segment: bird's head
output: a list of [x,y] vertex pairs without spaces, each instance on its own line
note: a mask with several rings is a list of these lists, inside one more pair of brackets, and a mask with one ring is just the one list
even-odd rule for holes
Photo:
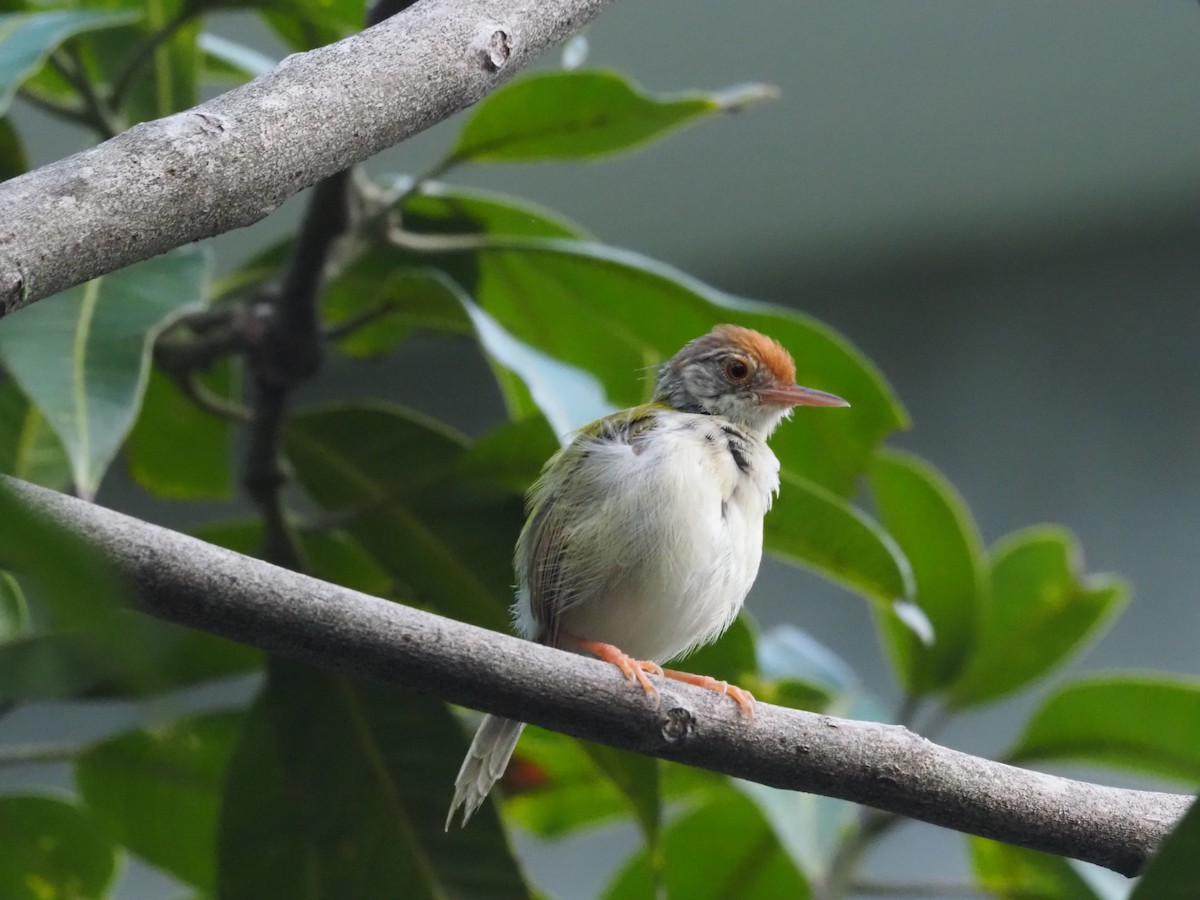
[[754,330],[727,324],[715,327],[710,333],[691,341],[663,365],[658,372],[653,400],[678,410],[724,417],[745,430],[763,439],[797,406],[850,406],[845,400],[832,394],[795,384],[795,366],[791,356],[778,342]]

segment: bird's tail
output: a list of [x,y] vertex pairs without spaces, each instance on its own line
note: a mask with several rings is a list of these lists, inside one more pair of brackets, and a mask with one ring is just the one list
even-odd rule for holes
[[454,795],[446,821],[447,832],[459,806],[463,808],[462,823],[464,827],[483,802],[493,785],[503,774],[514,751],[525,723],[495,716],[486,715],[476,733],[456,779]]

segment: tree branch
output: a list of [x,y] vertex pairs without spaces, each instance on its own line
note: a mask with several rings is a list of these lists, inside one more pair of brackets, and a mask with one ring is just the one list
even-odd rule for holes
[[135,588],[140,608],[149,614],[307,662],[406,689],[432,693],[448,701],[534,723],[580,737],[778,787],[836,797],[960,831],[1096,863],[1127,875],[1136,874],[1191,802],[1189,796],[1115,788],[1047,775],[978,758],[934,744],[900,726],[846,720],[760,704],[756,718],[748,723],[732,703],[709,691],[669,682],[657,709],[605,664],[367,596],[236,554],[73,498],[7,478],[0,480],[30,505],[99,549]]
[[596,16],[612,0],[422,0],[406,10],[338,43],[290,57],[262,77],[185,112],[139,125],[94,148],[0,184],[0,316],[82,282],[184,244],[253,223],[265,217],[289,196],[426,128],[474,102]]

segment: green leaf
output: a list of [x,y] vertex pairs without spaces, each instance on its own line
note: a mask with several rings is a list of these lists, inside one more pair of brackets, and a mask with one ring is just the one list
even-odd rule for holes
[[[233,496],[233,475],[231,466],[233,430],[230,422],[200,407],[159,370],[151,370],[140,413],[129,436],[127,454],[131,476],[142,486],[165,498],[181,500],[227,499]],[[197,377],[205,388],[216,396],[231,400],[239,394],[232,363],[227,360]]]
[[1048,900],[1101,900],[1099,896],[1068,860],[1062,857],[972,836],[968,837],[976,883],[980,889],[1000,900],[1026,900],[1030,898],[1044,898]]
[[[587,239],[588,235],[580,225],[545,207],[525,199],[500,193],[449,186],[436,182],[423,182],[419,193],[406,194],[400,209],[406,229],[428,235],[484,235],[533,238]],[[409,186],[407,181],[397,183],[394,187],[403,189]]]
[[253,672],[262,665],[263,654],[254,648],[124,611],[87,629],[30,633],[0,644],[0,703],[40,700],[139,698]]
[[481,481],[501,487],[516,493],[524,494],[539,475],[545,463],[560,445],[545,419],[538,413],[519,420],[504,423],[483,436],[464,453],[459,462],[458,471],[460,477],[469,481]]
[[235,8],[244,7],[262,10],[263,17],[278,37],[294,51],[306,51],[335,42],[361,30],[365,23],[363,0],[324,0],[318,4],[307,0],[269,0],[264,5],[250,0],[222,0],[223,4]]
[[775,96],[775,89],[761,85],[748,85],[713,94],[696,93],[658,98],[642,91],[615,72],[579,70],[551,72],[525,77],[493,92],[477,104],[446,163],[538,162],[548,160],[588,159],[636,148],[700,118],[715,114],[741,110],[751,104]]
[[774,554],[801,565],[805,565],[874,601],[884,610],[890,610],[894,601],[912,596],[913,586],[910,564],[895,542],[875,521],[830,491],[797,475],[784,476],[779,497],[766,517],[764,529],[764,547]]
[[914,600],[932,624],[934,640],[927,645],[893,615],[877,615],[878,627],[902,682],[909,693],[919,695],[949,684],[961,671],[970,653],[981,608],[985,601],[982,593],[986,578],[986,560],[978,530],[965,503],[943,476],[927,463],[911,455],[895,451],[880,451],[869,470],[869,484],[879,510],[881,523],[898,544],[911,565],[916,586]]
[[1200,882],[1200,855],[1195,851],[1200,844],[1200,803],[1194,803],[1181,821],[1166,838],[1156,854],[1150,861],[1140,880],[1130,895],[1130,900],[1184,900],[1195,896],[1196,887]]
[[632,810],[627,798],[585,749],[585,742],[532,726],[527,726],[500,784],[505,799],[505,815],[525,829],[544,838],[553,839],[624,816],[631,816]]
[[131,10],[116,10],[110,11],[73,9],[38,12],[19,12],[0,14],[0,116],[5,115],[14,95],[23,82],[39,69],[53,50],[71,36],[92,30],[105,29],[135,21],[140,14]]
[[340,900],[437,897],[496,898],[529,896],[490,803],[482,808],[467,829],[442,830],[457,768],[467,746],[455,721],[438,700],[363,683],[274,660],[266,688],[251,713],[229,769],[219,835],[218,895],[225,900],[264,897],[336,897]]
[[996,700],[1034,681],[1072,654],[1126,603],[1129,591],[1124,583],[1109,576],[1083,576],[1079,549],[1073,536],[1063,529],[1048,526],[1024,530],[1008,537],[992,552],[990,599],[981,622],[975,650],[961,677],[950,687],[948,699],[953,707],[966,707]]
[[1030,719],[1008,758],[1016,762],[1060,760],[1096,763],[1180,780],[1192,786],[1200,782],[1200,682],[1124,673],[1083,680],[1065,686],[1048,697]]
[[751,801],[728,787],[672,823],[664,832],[661,859],[655,859],[645,849],[637,853],[609,884],[602,896],[616,900],[625,898],[663,896],[655,890],[657,869],[669,900],[752,900],[756,898],[806,898],[812,896],[805,876],[782,847],[766,819]]
[[[340,530],[298,531],[299,547],[305,572],[317,578],[368,594],[381,597],[390,596],[394,590],[394,581],[353,537]],[[207,525],[195,531],[195,535],[203,540],[252,557],[262,548],[263,528],[260,520],[251,519]]]
[[60,442],[36,407],[32,406],[14,381],[0,382],[0,471],[20,479],[57,490],[65,489],[71,482],[70,463]]
[[18,134],[13,126],[10,118],[2,117],[0,121],[0,183],[28,171],[28,163],[23,145]]
[[657,844],[662,815],[660,782],[658,760],[645,755],[584,741],[583,746],[586,753],[618,788],[630,805],[647,843],[652,846]]
[[0,797],[0,845],[5,849],[0,855],[0,895],[7,900],[46,900],[50,898],[70,898],[74,900],[98,900],[105,897],[116,872],[115,849],[88,814],[75,805],[45,796],[20,795]]
[[607,400],[602,384],[588,372],[564,363],[516,339],[486,313],[470,301],[465,294],[459,293],[458,298],[467,312],[479,342],[491,362],[507,404],[510,417],[525,418],[538,413],[544,416],[554,433],[564,437],[586,424],[603,417],[617,409]]
[[[851,401],[852,409],[802,410],[775,433],[771,442],[786,475],[807,478],[845,497],[850,495],[880,440],[907,421],[903,410],[869,361],[827,327],[787,309],[738,300],[714,290],[670,268],[623,251],[587,243],[561,240],[517,239],[495,242],[470,254],[447,257],[447,268],[485,313],[513,338],[538,352],[586,372],[598,380],[609,404],[620,409],[647,401],[653,384],[648,371],[676,353],[685,343],[725,321],[753,327],[779,340],[796,357],[798,381],[809,386],[833,391]],[[463,267],[469,265],[474,284],[463,281]],[[572,426],[586,424],[577,417]]]
[[369,357],[387,354],[418,329],[463,334],[467,329],[467,322],[453,288],[440,273],[431,270],[396,267],[394,256],[385,247],[374,247],[352,265],[329,286],[322,304],[329,327],[344,334],[338,341],[339,348],[352,357]]
[[[366,356],[389,352],[414,331],[421,330],[469,334],[470,324],[460,302],[458,289],[436,270],[427,267],[424,260],[404,254],[400,263],[395,250],[377,241],[329,284],[322,305],[326,326],[337,331],[363,321],[338,343],[351,356]],[[500,235],[526,237],[583,237],[582,229],[539,206],[505,195],[450,189],[435,183],[425,183],[420,194],[406,194],[400,210],[406,230],[425,235]],[[406,180],[389,187],[403,192],[411,185]]]
[[21,635],[29,627],[29,612],[24,593],[16,580],[7,572],[0,569],[0,645]]
[[364,404],[304,412],[293,417],[285,432],[284,448],[302,485],[320,506],[345,521],[345,528],[399,584],[408,586],[419,602],[431,604],[443,613],[499,630],[507,630],[512,578],[511,551],[524,518],[519,496],[494,486],[463,483],[453,476],[466,447],[465,440],[442,424],[389,404]]
[[224,775],[243,717],[240,713],[217,713],[177,721],[166,726],[122,733],[90,748],[78,758],[75,768],[75,782],[86,804],[106,830],[136,855],[191,885],[208,891],[214,888],[219,801]]
[[785,623],[772,629],[759,639],[757,649],[760,669],[764,677],[777,680],[786,679],[798,680],[821,686],[831,695],[846,694],[860,689],[860,681],[853,669],[833,651],[796,626]]
[[148,377],[150,344],[167,320],[204,302],[209,262],[208,253],[188,246],[68,290],[0,321],[0,359],[61,440],[71,460],[74,481],[81,492],[91,497],[136,417]]
[[[193,106],[199,101],[198,90],[201,67],[201,54],[197,44],[200,27],[196,8],[187,6],[191,0],[147,0],[138,6],[142,14],[135,26],[93,33],[81,42],[80,58],[84,66],[84,76],[94,83],[113,86],[123,78],[131,61],[140,60],[140,68],[126,82],[118,111],[126,122],[132,124],[166,116]],[[148,57],[144,54],[148,45],[153,47]]]

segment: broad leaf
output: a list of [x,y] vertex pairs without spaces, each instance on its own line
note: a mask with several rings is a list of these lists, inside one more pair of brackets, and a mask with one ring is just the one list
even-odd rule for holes
[[981,890],[1000,900],[1022,900],[1026,898],[1045,898],[1049,900],[1102,900],[1066,858],[976,837],[968,837],[976,883]]
[[1192,786],[1200,783],[1200,682],[1177,680],[1141,674],[1106,675],[1069,684],[1052,694],[1032,716],[1008,758],[1018,762],[1055,760],[1096,763],[1178,779]]
[[535,414],[516,421],[504,423],[483,436],[464,453],[459,462],[458,471],[460,477],[469,481],[483,481],[523,495],[540,474],[546,462],[558,448],[558,442],[544,417]]
[[32,406],[13,381],[0,382],[0,472],[56,490],[62,490],[71,484],[70,463],[59,440],[36,407]]
[[609,884],[602,896],[616,900],[620,898],[664,896],[655,887],[660,878],[668,900],[750,900],[754,898],[808,898],[811,894],[804,874],[783,848],[763,815],[751,801],[728,787],[671,824],[664,832],[661,860],[643,850],[635,855]]
[[466,162],[484,163],[584,159],[630,150],[700,118],[722,112],[738,111],[755,102],[774,97],[774,89],[761,85],[748,85],[713,94],[694,93],[672,97],[656,97],[643,92],[617,73],[601,71],[557,71],[525,77],[493,92],[476,106],[446,164]]
[[[356,357],[388,352],[414,331],[427,330],[468,334],[470,325],[454,285],[416,256],[399,263],[394,249],[375,243],[330,282],[321,306],[328,328],[349,333],[338,342],[342,349]],[[436,183],[425,183],[419,193],[405,196],[400,212],[406,229],[424,235],[497,235],[527,237],[584,237],[581,228],[534,204],[503,195],[452,189]],[[403,192],[411,185],[406,181],[383,188]],[[463,280],[473,284],[474,277],[468,273]]]
[[757,642],[758,661],[763,676],[770,679],[787,679],[804,681],[823,686],[831,695],[840,695],[860,690],[860,679],[850,665],[829,648],[798,627],[788,624],[777,626],[764,634]]
[[992,553],[990,599],[983,616],[974,653],[959,679],[949,688],[949,704],[962,708],[992,701],[1022,688],[1065,660],[1126,604],[1128,587],[1113,577],[1084,575],[1075,538],[1063,529],[1043,527],[1018,532],[1004,540]]
[[810,567],[834,581],[852,589],[875,601],[885,611],[890,609],[894,601],[912,597],[913,587],[911,569],[903,553],[890,536],[867,516],[830,491],[810,481],[793,475],[785,478],[777,501],[765,520],[764,539],[766,549],[790,561]]
[[499,630],[507,630],[512,578],[511,551],[523,518],[519,496],[491,485],[466,484],[451,476],[466,446],[463,438],[442,425],[393,405],[372,404],[331,408],[295,415],[285,433],[285,450],[302,485],[319,505],[343,521],[346,529],[397,582],[415,592],[416,602],[432,604],[443,613]]
[[116,872],[115,848],[89,814],[72,804],[45,796],[15,795],[0,797],[0,845],[5,849],[0,855],[0,895],[7,900],[45,900],[49,898],[70,898],[74,900],[98,900],[105,897]]
[[79,491],[91,497],[136,417],[148,377],[150,344],[166,320],[204,302],[209,261],[206,252],[188,246],[68,290],[0,321],[0,359],[61,440],[71,460],[73,476]]
[[131,10],[115,10],[109,11],[77,9],[37,12],[20,12],[0,14],[0,117],[5,114],[17,89],[41,67],[50,53],[69,37],[86,31],[110,28],[136,20],[139,14]]
[[137,730],[115,736],[88,749],[75,763],[75,782],[85,802],[104,828],[133,853],[186,883],[208,891],[215,887],[218,808],[224,775],[243,717],[240,713],[218,713],[177,721],[165,727]]
[[0,644],[0,703],[39,700],[94,699],[143,697],[245,674],[260,668],[264,655],[254,648],[126,611],[89,628],[28,633]]
[[664,266],[627,252],[581,242],[543,239],[514,239],[487,245],[476,252],[446,258],[446,268],[486,314],[513,338],[542,354],[585,371],[598,380],[609,403],[620,409],[647,401],[652,387],[652,370],[692,339],[727,320],[758,329],[779,340],[796,357],[798,381],[809,386],[833,391],[851,401],[852,409],[800,410],[792,421],[780,427],[771,442],[786,475],[811,479],[843,496],[849,495],[881,438],[906,422],[904,412],[869,361],[826,327],[791,311],[729,297]]
[[251,0],[224,0],[231,7],[250,7],[263,12],[263,17],[279,38],[294,51],[305,51],[332,43],[361,30],[365,23],[365,8],[362,0],[327,0],[315,4],[307,0],[269,0],[265,3],[258,3]]
[[[232,453],[233,431],[230,421],[200,407],[161,372],[153,370],[150,374],[138,419],[129,436],[127,450],[130,472],[138,483],[162,497],[182,500],[227,499],[233,495]],[[197,376],[205,389],[223,400],[231,401],[238,393],[232,362],[225,361],[209,372]]]
[[516,339],[460,291],[457,296],[469,316],[479,342],[492,365],[512,418],[520,419],[539,414],[544,417],[553,432],[565,443],[576,430],[614,411],[616,407],[607,400],[602,384],[588,372],[565,363]]
[[651,846],[657,846],[662,816],[662,801],[658,760],[645,755],[584,741],[584,750],[605,774],[620,790],[632,808],[647,844]]
[[966,505],[940,473],[914,456],[894,451],[880,451],[869,470],[869,482],[883,526],[897,542],[911,566],[916,586],[914,601],[930,621],[934,633],[932,643],[924,643],[892,615],[876,616],[879,628],[901,680],[909,693],[918,695],[946,685],[959,674],[970,652],[983,599],[982,592],[986,579],[986,561],[979,533]]
[[[390,596],[394,589],[394,581],[365,550],[351,536],[339,530],[306,531],[298,528],[299,549],[304,571],[314,577],[371,595],[382,597]],[[261,521],[253,519],[207,525],[195,531],[195,535],[203,540],[251,557],[261,551],[263,540],[263,529]]]
[[561,734],[530,726],[525,729],[512,760],[500,783],[500,789],[506,799],[504,806],[506,815],[525,829],[544,838],[557,838],[632,814],[629,797],[600,766],[583,742]]
[[455,775],[467,745],[455,721],[438,700],[362,683],[274,660],[266,689],[252,711],[232,761],[221,811],[218,895],[226,900],[266,897],[408,898],[463,897],[496,898],[529,896],[490,804],[481,809],[467,829],[442,830]]
[[1200,855],[1195,851],[1200,844],[1200,803],[1194,803],[1181,821],[1167,837],[1146,868],[1141,879],[1130,895],[1130,900],[1185,900],[1195,895],[1196,887],[1200,882]]

